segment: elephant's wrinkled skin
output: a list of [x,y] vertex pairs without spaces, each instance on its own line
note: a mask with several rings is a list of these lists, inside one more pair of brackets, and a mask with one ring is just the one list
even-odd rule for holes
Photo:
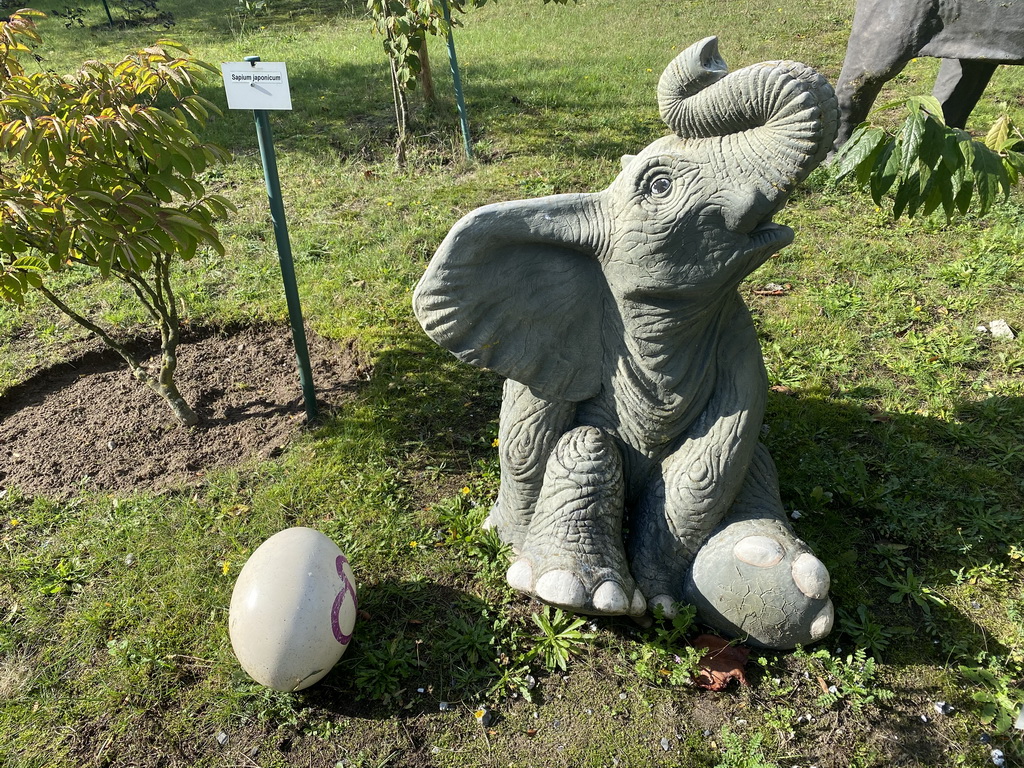
[[459,221],[441,244],[414,294],[414,310],[429,336],[463,360],[507,375],[500,419],[501,487],[489,521],[519,555],[508,571],[509,584],[553,604],[583,613],[640,615],[655,604],[672,613],[679,601],[695,602],[706,622],[770,647],[790,647],[827,635],[832,623],[827,571],[785,525],[773,462],[758,441],[768,386],[754,326],[736,287],[745,276],[793,239],[791,229],[770,222],[792,188],[820,162],[833,144],[837,115],[834,93],[819,74],[795,62],[768,62],[728,74],[712,37],[685,50],[663,73],[657,92],[663,117],[674,133],[623,159],[623,170],[607,190],[592,194],[570,194],[484,206]]
[[1024,64],[1024,0],[858,0],[845,60],[836,88],[841,114],[841,120],[836,146],[843,144],[864,120],[884,84],[899,74],[912,58],[924,56],[943,59],[932,95],[940,101],[947,124],[963,128],[998,64]]

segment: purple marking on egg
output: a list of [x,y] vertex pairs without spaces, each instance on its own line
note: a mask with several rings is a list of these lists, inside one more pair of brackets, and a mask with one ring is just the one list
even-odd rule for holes
[[339,618],[340,610],[345,601],[346,594],[351,593],[355,608],[358,609],[358,601],[355,588],[349,580],[344,569],[347,561],[343,554],[336,557],[336,569],[343,582],[343,588],[336,597],[333,604],[331,614],[331,623],[333,634],[339,643],[346,645],[350,642],[352,634],[343,632],[340,627]]

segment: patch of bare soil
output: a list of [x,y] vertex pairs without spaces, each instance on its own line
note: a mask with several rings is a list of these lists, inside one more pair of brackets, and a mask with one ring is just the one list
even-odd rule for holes
[[[164,401],[133,378],[120,358],[99,345],[68,362],[41,371],[0,397],[0,487],[20,489],[24,494],[66,497],[87,489],[113,492],[164,488],[198,481],[209,469],[237,464],[250,457],[273,457],[304,427],[305,414],[290,327],[259,327],[225,332],[188,330],[179,349],[178,386],[201,420],[196,428],[178,427]],[[341,404],[367,375],[359,366],[353,349],[307,333],[313,377],[321,414]],[[156,347],[139,344],[135,352],[148,356],[158,353]]]

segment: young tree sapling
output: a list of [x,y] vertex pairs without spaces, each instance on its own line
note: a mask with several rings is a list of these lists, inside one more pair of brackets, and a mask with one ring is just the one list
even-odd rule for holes
[[[196,60],[178,44],[165,40],[114,63],[86,62],[79,71],[66,77],[47,71],[27,72],[21,60],[40,39],[31,18],[41,13],[22,9],[0,24],[0,155],[5,161],[0,168],[0,300],[22,305],[28,292],[37,292],[61,312],[96,335],[127,362],[134,376],[166,400],[180,424],[193,426],[199,419],[175,386],[180,319],[171,275],[176,259],[190,260],[200,248],[211,248],[221,255],[225,252],[213,224],[235,209],[223,196],[209,193],[199,178],[212,164],[230,159],[226,149],[200,140],[196,133],[217,108],[198,94],[199,81],[214,67]],[[93,270],[103,278],[116,278],[130,288],[160,331],[161,353],[158,371],[152,374],[100,319],[75,309],[50,278],[52,273],[83,268]]]

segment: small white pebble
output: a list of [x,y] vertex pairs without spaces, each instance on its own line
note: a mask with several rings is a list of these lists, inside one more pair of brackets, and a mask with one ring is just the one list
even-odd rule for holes
[[989,324],[989,331],[994,338],[1012,339],[1016,338],[1014,333],[1006,321],[1002,319],[998,319],[990,322]]

